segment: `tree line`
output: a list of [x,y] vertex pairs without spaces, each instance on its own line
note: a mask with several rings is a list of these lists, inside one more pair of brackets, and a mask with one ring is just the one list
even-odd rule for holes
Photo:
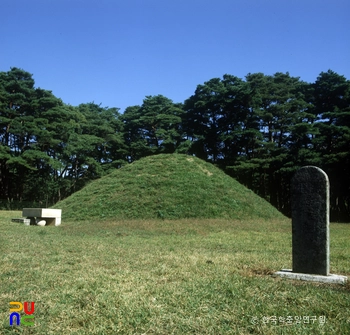
[[142,157],[162,153],[187,153],[211,162],[267,200],[286,215],[290,215],[290,182],[293,174],[300,166],[315,165],[323,169],[329,176],[331,187],[331,219],[341,221],[350,220],[350,80],[330,70],[319,75],[314,83],[307,83],[287,73],[277,73],[271,76],[260,73],[249,74],[243,79],[227,74],[220,78],[214,78],[198,86],[193,95],[181,103],[175,103],[170,99],[161,95],[145,97],[141,106],[130,106],[121,114],[118,108],[103,107],[94,103],[85,103],[75,106],[67,105],[48,90],[36,88],[32,74],[18,68],[12,68],[7,72],[0,72],[0,207],[7,208],[21,206],[26,202],[34,202],[43,206],[49,206],[77,191],[89,182]]

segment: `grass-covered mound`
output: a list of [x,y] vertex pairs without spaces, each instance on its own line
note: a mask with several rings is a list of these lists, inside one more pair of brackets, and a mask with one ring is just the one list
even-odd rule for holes
[[83,189],[75,193],[66,199],[56,204],[55,208],[62,208],[62,215],[64,219],[112,218],[117,219],[145,219],[158,218],[171,219],[194,218],[222,218],[241,219],[258,217],[263,219],[283,217],[274,207],[216,167],[211,164],[192,156],[176,154],[161,154],[159,155],[146,157],[115,171],[110,174],[92,182]]

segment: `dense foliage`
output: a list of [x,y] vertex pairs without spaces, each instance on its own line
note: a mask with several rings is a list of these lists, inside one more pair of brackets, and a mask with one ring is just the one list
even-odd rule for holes
[[287,216],[290,212],[289,188],[292,175],[300,166],[315,165],[325,170],[331,181],[331,212],[333,220],[350,220],[350,80],[332,71],[322,72],[314,83],[307,83],[286,73],[277,73],[271,76],[262,73],[248,74],[244,80],[231,75],[225,75],[221,78],[214,78],[197,87],[194,94],[183,103],[175,103],[162,95],[145,97],[142,106],[129,106],[122,115],[117,108],[107,108],[91,103],[75,106],[67,105],[49,91],[35,87],[31,73],[14,67],[9,72],[0,72],[0,186],[2,207],[11,206],[18,202],[35,201],[44,206],[50,205],[81,189],[88,181],[98,178],[116,168],[145,156],[161,153],[187,153],[210,161],[269,201]]

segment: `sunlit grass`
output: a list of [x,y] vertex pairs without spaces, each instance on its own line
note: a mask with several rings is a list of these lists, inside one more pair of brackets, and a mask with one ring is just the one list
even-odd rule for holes
[[[291,268],[291,229],[289,220],[190,220],[98,221],[64,222],[58,227],[27,226],[10,222],[10,218],[20,216],[19,212],[0,212],[0,228],[2,260],[0,268],[1,278],[0,296],[1,334],[235,334],[345,334],[350,332],[350,285],[335,285],[299,282],[272,277],[272,273],[283,268]],[[350,276],[350,251],[346,240],[350,229],[349,225],[331,224],[331,272]],[[35,301],[35,327],[20,326],[9,327],[9,301]],[[322,326],[318,320],[313,324],[263,324],[263,317],[281,317],[294,316],[326,316],[326,322]]]
[[118,219],[159,219],[208,218],[219,218],[243,220],[248,218],[283,218],[282,214],[266,201],[261,198],[213,165],[197,158],[186,155],[174,154],[161,154],[143,158],[119,169],[110,174],[92,182],[83,189],[75,193],[70,197],[56,204],[54,208],[61,208],[64,219],[84,220],[105,218]]

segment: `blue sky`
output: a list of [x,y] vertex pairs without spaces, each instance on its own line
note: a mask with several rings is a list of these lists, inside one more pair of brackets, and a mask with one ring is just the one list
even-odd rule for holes
[[226,73],[243,78],[249,73],[262,72],[269,75],[279,72],[287,72],[308,82],[314,82],[321,72],[330,69],[350,79],[350,2],[346,0],[37,0],[1,0],[0,71],[9,71],[11,67],[18,67],[32,73],[37,87],[50,90],[66,103],[73,105],[90,102],[94,102],[105,107],[119,107],[122,113],[127,106],[141,105],[145,96],[161,94],[177,102],[182,102],[193,94],[197,85],[216,77],[221,77]]

